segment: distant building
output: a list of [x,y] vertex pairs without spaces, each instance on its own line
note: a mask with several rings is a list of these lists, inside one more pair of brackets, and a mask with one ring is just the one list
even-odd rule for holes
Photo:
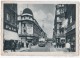
[[66,36],[66,42],[70,42],[71,46],[71,50],[72,52],[76,51],[76,5],[74,4],[70,4],[66,5],[66,18],[68,21],[67,29]]
[[24,9],[22,14],[18,16],[22,19],[19,19],[18,22],[18,28],[19,26],[18,31],[19,37],[21,38],[23,45],[23,47],[27,47],[26,46],[27,41],[29,43],[33,43],[34,45],[37,44],[40,37],[45,37],[46,35],[46,34],[39,25],[37,21],[35,20],[37,19],[34,19],[32,11],[28,8]]
[[66,27],[62,25],[66,24],[63,22],[66,20],[65,17],[65,13],[66,9],[65,11],[65,5],[63,4],[59,4],[57,5],[56,6],[55,17],[54,24],[54,28],[53,37],[58,46],[60,46],[61,43],[65,43],[66,35],[65,31],[66,33]]
[[4,6],[3,10],[4,8],[4,14],[3,12],[4,16],[3,17],[4,21],[4,25],[3,23],[4,27],[4,33],[3,31],[4,37],[4,49],[11,49],[11,46],[12,42],[16,41],[15,42],[21,41],[20,40],[17,33],[18,32],[17,27],[17,4],[4,4],[3,8]]

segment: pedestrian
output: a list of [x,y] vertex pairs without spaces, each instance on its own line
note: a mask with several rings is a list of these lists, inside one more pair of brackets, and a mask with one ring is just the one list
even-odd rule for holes
[[26,42],[26,46],[28,49],[28,42]]
[[29,43],[29,47],[31,50],[32,43]]
[[74,49],[74,44],[75,43],[71,42],[71,50],[73,53]]
[[13,42],[11,47],[11,51],[14,51],[15,53],[16,46],[15,42]]
[[54,41],[53,46],[56,47],[56,43]]
[[70,44],[71,43],[67,42],[65,48],[66,46],[67,51],[71,52],[70,51]]

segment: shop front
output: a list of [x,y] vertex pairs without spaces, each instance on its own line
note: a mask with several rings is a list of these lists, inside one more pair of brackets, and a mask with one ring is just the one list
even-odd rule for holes
[[76,48],[76,38],[75,29],[72,30],[66,34],[66,42],[69,42],[71,47],[70,50],[71,52],[75,52]]
[[3,36],[4,40],[3,38],[3,44],[4,48],[2,49],[6,50],[10,50],[12,46],[12,43],[15,43],[15,47],[16,49],[20,48],[20,44],[21,40],[16,32],[8,31],[9,30],[4,30],[4,35]]

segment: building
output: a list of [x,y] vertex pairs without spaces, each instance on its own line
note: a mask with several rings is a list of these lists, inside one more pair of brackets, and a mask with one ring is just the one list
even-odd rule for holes
[[64,47],[65,46],[66,36],[66,27],[64,25],[66,24],[64,22],[66,21],[65,16],[66,9],[64,4],[59,4],[57,5],[56,5],[55,18],[54,23],[54,27],[53,31],[54,29],[53,36],[55,43],[56,41],[57,47]]
[[70,4],[66,5],[66,17],[65,17],[68,21],[67,29],[66,32],[67,30],[66,35],[66,42],[70,42],[71,47],[71,51],[74,52],[76,51],[76,30],[75,32],[76,28],[75,24],[76,20],[76,5],[74,4]]
[[35,20],[37,19],[34,19],[32,11],[28,8],[27,8],[25,9],[24,9],[22,14],[20,16],[19,14],[18,27],[19,27],[18,30],[19,37],[21,38],[23,46],[21,47],[26,47],[26,43],[28,42],[29,43],[33,43],[33,45],[37,44],[40,37],[46,37],[46,34],[39,25],[37,21]]
[[19,40],[20,42],[20,39],[17,33],[18,32],[17,27],[17,4],[4,4],[3,8],[4,6],[4,12],[3,10],[4,14],[3,12],[4,16],[3,17],[4,21],[3,26],[4,24],[4,30],[3,35],[4,33],[3,37],[4,35],[3,39],[4,37],[4,42],[3,40],[4,44],[4,50],[9,49],[11,49],[12,42],[16,42],[16,44]]
[[[56,44],[58,41],[58,43],[62,40],[60,39],[61,37],[65,38],[65,41],[70,43],[71,48],[69,49],[73,52],[76,51],[76,33],[75,29],[76,25],[75,27],[76,17],[76,5],[74,4],[61,4],[63,5],[59,4],[57,5],[56,6],[56,11],[54,23],[54,28],[53,37],[55,38]],[[62,10],[62,11],[61,12],[61,10]],[[58,24],[59,24],[59,25],[58,26]],[[60,34],[60,35],[59,36],[59,34]]]

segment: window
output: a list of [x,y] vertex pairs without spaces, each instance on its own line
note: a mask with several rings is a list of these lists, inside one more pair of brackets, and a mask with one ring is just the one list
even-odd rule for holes
[[10,28],[8,27],[10,26],[6,25],[6,29]]
[[58,16],[60,14],[60,10],[58,8],[57,13]]
[[70,23],[72,23],[72,16],[70,16]]
[[25,27],[25,24],[23,24],[23,27]]
[[7,12],[6,17],[7,18],[5,19],[10,20],[10,16]]
[[29,20],[29,16],[25,16],[26,21],[28,18]]
[[60,4],[57,6],[61,7],[61,4]]
[[25,28],[24,30],[24,34],[26,32]]
[[57,22],[59,19],[59,17],[57,17]]
[[64,9],[61,9],[61,13],[64,13]]
[[59,35],[60,34],[58,29],[57,31],[57,35]]
[[24,20],[24,17],[22,17],[22,20]]
[[57,22],[61,22],[61,20],[58,16],[57,18]]
[[29,17],[30,20],[32,20],[32,17]]
[[57,29],[59,29],[59,24],[57,24]]

